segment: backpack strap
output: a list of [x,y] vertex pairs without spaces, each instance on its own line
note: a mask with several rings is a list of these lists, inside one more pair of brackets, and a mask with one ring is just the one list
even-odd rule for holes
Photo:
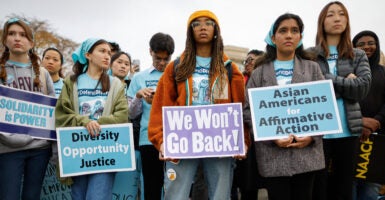
[[233,73],[232,66],[232,62],[231,60],[227,60],[224,64],[225,64],[225,67],[228,73],[229,84],[230,83],[231,85],[232,77],[232,71]]
[[180,61],[180,57],[177,57],[174,61],[174,63],[173,68],[174,66],[173,71],[173,77],[176,77],[176,73],[177,67]]

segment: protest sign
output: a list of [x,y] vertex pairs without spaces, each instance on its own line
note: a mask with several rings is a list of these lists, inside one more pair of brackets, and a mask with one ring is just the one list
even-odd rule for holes
[[355,178],[375,183],[385,184],[385,153],[384,149],[385,143],[385,135],[372,134],[366,141],[360,142],[358,146],[357,157],[356,156],[357,161],[355,167],[354,174]]
[[245,155],[244,145],[243,126],[242,105],[239,103],[233,103],[229,104],[219,104],[199,106],[182,106],[162,107],[163,124],[164,158],[192,158],[215,157],[227,157],[235,155]]
[[248,90],[253,129],[255,141],[269,140],[276,139],[287,138],[290,133],[298,136],[310,136],[317,135],[341,133],[342,131],[341,123],[333,87],[331,80],[311,82],[268,87],[254,88]]
[[26,134],[32,137],[41,139],[56,140],[54,111],[57,99],[53,97],[13,88],[0,85],[0,132],[12,134]]
[[58,145],[58,149],[60,169],[60,176],[63,177],[105,172],[132,171],[136,169],[135,158],[132,128],[132,123],[122,124],[102,125],[100,134],[92,138],[85,127],[73,127],[57,128]]
[[42,186],[40,197],[40,200],[54,200],[58,199],[63,200],[71,200],[71,186],[63,184],[58,180],[57,175],[57,171],[56,166],[54,162],[50,161],[48,164],[44,179]]
[[[136,151],[136,159],[137,169],[133,171],[116,172],[115,178],[112,190],[112,200],[127,200],[144,199],[143,189],[143,181],[141,177],[141,164],[140,155],[139,151]],[[40,196],[40,200],[71,200],[71,186],[63,184],[58,180],[58,170],[56,169],[56,165],[54,161],[50,161],[47,167],[42,187]]]

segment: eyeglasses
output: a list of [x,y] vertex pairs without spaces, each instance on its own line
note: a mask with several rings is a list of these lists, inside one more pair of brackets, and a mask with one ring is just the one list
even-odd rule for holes
[[207,27],[211,26],[213,27],[215,26],[215,22],[211,20],[208,20],[204,22],[197,21],[193,21],[191,24],[192,28],[201,27],[204,25]]
[[376,44],[376,42],[374,41],[368,41],[370,42],[365,43],[367,42],[360,42],[356,44],[356,47],[364,47],[366,45],[371,46],[375,46]]
[[7,24],[15,23],[16,22],[21,21],[28,25],[30,25],[30,22],[25,19],[21,19],[17,17],[13,17],[15,18],[10,18],[7,22]]
[[243,61],[243,65],[245,65],[255,60],[256,59],[254,59],[250,57],[248,58],[247,59]]

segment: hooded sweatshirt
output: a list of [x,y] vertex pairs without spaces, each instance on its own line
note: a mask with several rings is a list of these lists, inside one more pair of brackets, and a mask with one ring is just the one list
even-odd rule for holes
[[[32,138],[30,135],[17,133],[12,134],[0,132],[0,153],[5,153],[18,151],[22,150],[42,148],[50,148],[50,142],[46,140]],[[33,91],[33,82],[35,75],[31,64],[26,64],[9,61],[5,64],[5,68],[7,73],[7,79],[6,83],[0,82],[4,85],[15,88],[28,91]],[[55,93],[52,80],[47,70],[40,66],[40,76],[41,86],[42,86],[39,93],[55,97]]]

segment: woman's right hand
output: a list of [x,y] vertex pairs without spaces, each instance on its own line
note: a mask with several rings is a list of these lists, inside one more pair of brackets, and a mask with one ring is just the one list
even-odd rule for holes
[[294,138],[292,135],[288,135],[290,136],[287,138],[282,139],[274,140],[274,142],[278,147],[285,148],[289,147],[289,145],[293,142]]
[[169,161],[175,164],[178,164],[179,163],[179,159],[165,158],[164,157],[164,149],[163,142],[160,147],[159,154],[159,160],[165,161]]
[[86,128],[91,136],[94,137],[99,135],[101,131],[101,128],[98,122],[93,120],[94,121],[91,121],[86,124]]

